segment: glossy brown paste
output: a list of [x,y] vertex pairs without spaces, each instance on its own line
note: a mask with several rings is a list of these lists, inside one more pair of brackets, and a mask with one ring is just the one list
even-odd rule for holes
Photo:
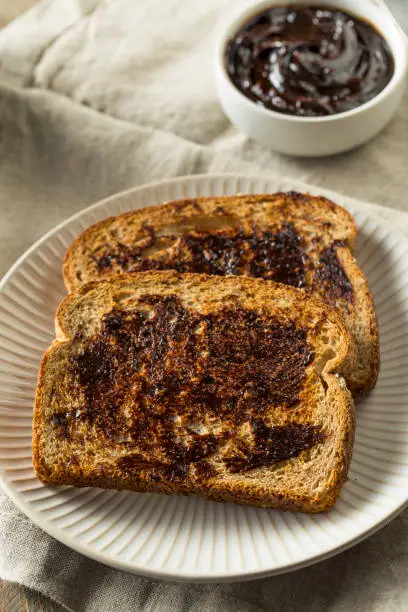
[[329,246],[321,253],[315,273],[314,278],[314,283],[325,295],[327,300],[335,304],[337,299],[344,299],[351,301],[353,297],[353,287],[340,262],[337,252],[337,248],[345,245],[341,242],[336,242]]
[[335,7],[309,5],[287,5],[273,7],[250,19],[229,42],[226,52],[226,67],[232,82],[244,95],[266,108],[283,113],[307,117],[330,115],[353,109],[370,100],[383,90],[394,74],[394,60],[388,44],[372,25]]
[[215,275],[240,275],[244,274],[255,277],[260,277],[304,289],[306,278],[306,268],[308,260],[302,240],[290,223],[286,223],[277,231],[265,231],[254,229],[252,233],[245,233],[241,228],[236,228],[209,232],[197,231],[191,232],[180,238],[166,237],[167,241],[173,239],[176,244],[175,249],[166,251],[158,258],[145,257],[146,250],[155,245],[160,249],[160,240],[155,235],[154,231],[150,231],[148,240],[141,246],[133,247],[118,243],[114,250],[104,250],[94,257],[99,272],[111,267],[114,263],[120,266],[123,271],[130,272],[158,269],[158,270],[173,269],[182,272],[205,273]]
[[[285,222],[280,228],[265,230],[255,228],[249,233],[238,227],[214,231],[192,231],[182,236],[172,236],[158,237],[152,228],[146,228],[147,237],[136,246],[132,246],[117,242],[115,246],[102,246],[99,252],[92,256],[100,275],[107,271],[134,272],[150,270],[162,270],[173,269],[179,272],[207,273],[213,275],[245,275],[262,278],[304,289],[313,293],[317,290],[321,292],[322,297],[331,303],[335,303],[340,298],[351,303],[354,297],[352,285],[337,256],[337,249],[345,245],[338,240],[322,250],[320,237],[311,240],[314,256],[313,260],[306,251],[305,244],[291,223]],[[161,250],[159,255],[152,256],[147,254],[151,248]]]
[[[313,361],[313,351],[307,340],[306,331],[290,323],[283,323],[250,310],[226,309],[205,315],[186,309],[176,296],[162,297],[153,295],[142,298],[136,311],[113,310],[105,316],[100,334],[81,341],[81,347],[71,358],[69,370],[73,393],[82,399],[82,406],[65,415],[52,416],[51,423],[69,436],[75,436],[75,422],[84,421],[107,440],[107,444],[124,445],[129,452],[117,465],[127,475],[133,470],[148,469],[152,479],[176,480],[214,475],[217,467],[209,461],[215,452],[226,469],[232,472],[242,472],[293,457],[324,439],[324,435],[316,425],[302,422],[285,422],[282,411],[291,419],[306,378],[305,368]],[[276,409],[279,413],[279,426],[271,427],[268,420]]]

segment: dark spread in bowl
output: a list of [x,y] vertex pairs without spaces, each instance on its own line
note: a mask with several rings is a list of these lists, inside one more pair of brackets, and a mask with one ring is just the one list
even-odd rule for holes
[[247,97],[266,108],[283,113],[307,117],[332,115],[353,109],[370,100],[382,91],[391,79],[394,71],[394,60],[388,44],[372,25],[337,8],[325,6],[288,5],[273,7],[251,18],[229,41],[226,52],[226,63],[227,71],[233,83]]

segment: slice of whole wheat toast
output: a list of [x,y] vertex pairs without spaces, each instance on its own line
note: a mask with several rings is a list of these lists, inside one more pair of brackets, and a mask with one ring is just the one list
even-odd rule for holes
[[61,302],[56,318],[57,337],[42,359],[36,397],[33,428],[33,458],[36,475],[45,483],[201,495],[210,499],[301,511],[320,512],[331,508],[347,475],[354,435],[354,403],[340,372],[353,343],[338,312],[300,290],[261,279],[184,274],[171,271],[154,271],[123,275],[84,285]]
[[173,202],[159,206],[146,208],[107,219],[89,228],[78,237],[67,252],[63,267],[66,286],[70,291],[90,280],[105,278],[114,274],[153,269],[175,269],[181,272],[190,272],[255,276],[295,286],[317,295],[340,311],[356,343],[357,359],[353,369],[344,372],[348,386],[355,393],[364,392],[373,387],[376,382],[379,364],[379,347],[376,317],[368,284],[352,253],[356,238],[356,227],[353,218],[345,209],[322,197],[291,192],[266,195],[215,197]]

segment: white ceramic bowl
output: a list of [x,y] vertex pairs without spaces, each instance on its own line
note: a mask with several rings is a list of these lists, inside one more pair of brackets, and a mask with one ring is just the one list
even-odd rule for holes
[[[249,136],[272,149],[287,154],[302,156],[323,156],[338,153],[359,146],[377,134],[390,120],[394,114],[405,89],[408,59],[408,44],[407,39],[382,0],[329,0],[319,0],[316,4],[337,7],[371,22],[382,34],[388,43],[394,56],[395,70],[393,77],[384,89],[371,100],[352,110],[334,115],[319,117],[301,117],[283,114],[265,108],[253,102],[236,88],[227,74],[225,58],[226,46],[230,38],[254,15],[272,6],[285,4],[280,0],[264,0],[252,3],[237,13],[222,26],[216,50],[216,80],[219,97],[225,113],[236,126]],[[310,0],[291,0],[287,4],[295,5],[310,4]]]

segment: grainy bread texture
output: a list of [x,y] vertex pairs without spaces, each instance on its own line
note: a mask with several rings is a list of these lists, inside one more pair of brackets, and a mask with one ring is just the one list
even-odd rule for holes
[[352,370],[343,371],[348,385],[354,394],[364,392],[375,386],[379,364],[379,349],[376,316],[367,282],[352,253],[356,238],[356,227],[352,216],[345,210],[325,198],[290,192],[264,195],[218,197],[179,201],[135,211],[107,219],[89,228],[78,237],[68,251],[64,263],[64,278],[68,289],[73,290],[85,282],[105,278],[115,274],[154,269],[175,269],[180,272],[192,272],[222,275],[247,275],[275,281],[302,288],[337,308],[344,318],[356,344],[357,357]]
[[40,369],[33,425],[33,456],[35,472],[44,483],[200,495],[210,499],[316,513],[331,508],[347,475],[354,435],[354,403],[340,372],[353,343],[338,312],[296,288],[249,277],[219,277],[170,271],[150,271],[119,276],[81,286],[61,303],[56,316],[57,338],[45,354]]

